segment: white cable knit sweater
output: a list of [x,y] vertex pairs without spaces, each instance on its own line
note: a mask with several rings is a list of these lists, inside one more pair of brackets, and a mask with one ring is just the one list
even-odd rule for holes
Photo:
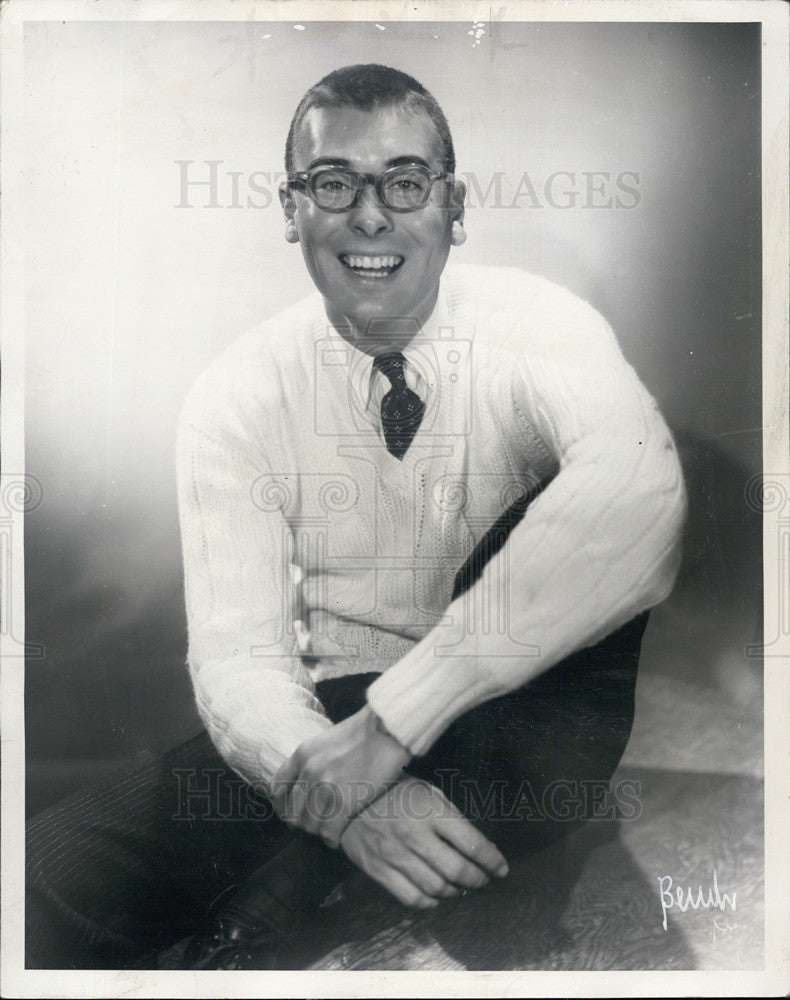
[[[177,461],[189,636],[189,663],[199,711],[221,754],[240,775],[264,788],[299,743],[330,724],[313,690],[318,679],[368,671],[383,673],[369,688],[368,701],[390,731],[415,754],[423,754],[454,719],[475,705],[520,686],[571,652],[591,644],[668,595],[676,573],[686,492],[671,435],[652,400],[625,359],[602,316],[563,288],[514,269],[470,267],[446,270],[435,312],[404,352],[427,396],[424,421],[402,462],[385,451],[371,396],[371,359],[349,345],[329,326],[319,294],[261,324],[229,347],[196,382],[182,411]],[[554,476],[468,594],[450,603],[455,574],[488,528],[526,488]]]

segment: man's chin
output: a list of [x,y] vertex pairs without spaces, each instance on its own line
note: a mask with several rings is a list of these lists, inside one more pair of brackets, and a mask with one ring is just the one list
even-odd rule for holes
[[338,327],[346,327],[342,334],[355,345],[385,343],[393,334],[397,334],[399,341],[404,335],[411,337],[418,332],[420,324],[417,307],[413,304],[397,301],[368,304],[366,308],[353,307],[348,303],[345,308],[332,306],[328,311],[334,325]]

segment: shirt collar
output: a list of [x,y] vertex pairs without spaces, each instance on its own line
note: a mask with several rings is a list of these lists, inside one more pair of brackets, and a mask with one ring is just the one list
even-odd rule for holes
[[[410,343],[402,349],[404,357],[428,391],[435,389],[436,373],[425,365],[425,354],[420,345],[438,340],[442,329],[449,327],[449,310],[440,285],[437,301],[432,312]],[[347,359],[350,388],[357,402],[357,406],[365,413],[369,410],[374,377],[373,358],[349,344],[337,332],[334,327],[330,327],[334,338],[347,347],[345,355]]]
[[438,341],[441,335],[442,328],[449,328],[449,312],[445,298],[440,287],[437,301],[431,314],[422,326],[421,330],[409,344],[402,351],[407,361],[416,371],[429,388],[435,389],[436,373],[431,366],[426,366],[424,349],[421,345]]
[[[406,367],[413,369],[422,394],[422,390],[431,391],[436,389],[436,373],[431,365],[426,365],[425,344],[434,342],[439,339],[441,329],[449,326],[449,314],[446,302],[440,286],[433,311],[412,339],[400,352],[406,360]],[[377,370],[373,368],[373,358],[354,348],[353,353],[364,358],[361,363],[358,357],[353,360],[350,373],[354,392],[364,407],[368,410]]]

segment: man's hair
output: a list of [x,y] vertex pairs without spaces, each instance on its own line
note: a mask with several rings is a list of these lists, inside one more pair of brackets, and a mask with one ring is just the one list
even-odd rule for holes
[[285,168],[290,173],[294,168],[294,148],[299,131],[308,112],[314,108],[351,107],[364,111],[371,111],[382,107],[397,106],[409,111],[425,113],[432,122],[439,142],[442,170],[453,174],[455,167],[455,157],[452,139],[447,121],[435,98],[413,77],[396,69],[376,64],[360,64],[341,68],[330,73],[308,90],[295,111],[288,133],[285,151]]

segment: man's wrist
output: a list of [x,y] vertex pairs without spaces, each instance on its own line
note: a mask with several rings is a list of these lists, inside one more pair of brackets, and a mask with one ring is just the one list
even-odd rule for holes
[[411,756],[410,752],[392,732],[387,727],[381,717],[377,714],[373,708],[368,705],[368,708],[372,716],[373,725],[376,732],[387,737]]

